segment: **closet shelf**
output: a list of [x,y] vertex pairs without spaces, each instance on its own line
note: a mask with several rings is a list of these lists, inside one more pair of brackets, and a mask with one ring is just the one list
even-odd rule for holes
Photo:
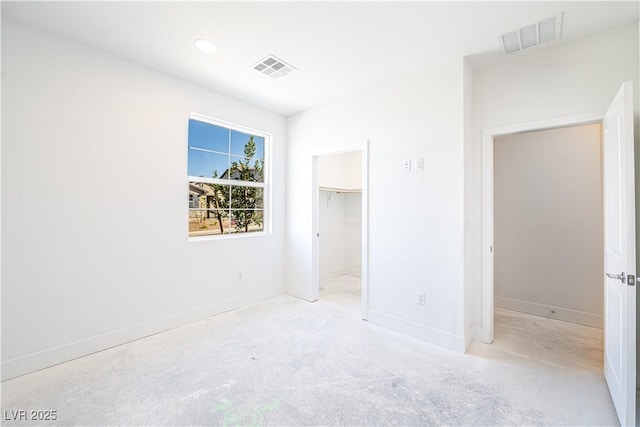
[[334,192],[339,194],[350,193],[360,193],[363,191],[360,189],[352,189],[338,188],[321,186],[319,188],[320,191],[327,191]]

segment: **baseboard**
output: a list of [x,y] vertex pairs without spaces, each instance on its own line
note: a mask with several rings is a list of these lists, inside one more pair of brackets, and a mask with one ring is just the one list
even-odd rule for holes
[[339,268],[329,271],[321,272],[319,275],[319,279],[320,283],[336,278],[342,275],[348,274],[346,268]]
[[468,328],[465,334],[465,352],[467,352],[469,348],[473,341],[477,341],[482,342],[482,328],[477,326],[470,326],[472,327]]
[[257,292],[230,299],[217,303],[125,328],[54,347],[2,362],[2,381],[6,380],[104,350],[197,321],[266,299],[283,294],[280,289]]
[[288,295],[308,301],[313,302],[318,299],[312,299],[310,291],[310,286],[302,287],[304,286],[287,286],[285,289],[285,293]]
[[443,331],[393,316],[370,309],[368,312],[368,321],[374,324],[417,338],[439,346],[459,352],[465,352],[465,338]]
[[361,269],[356,269],[348,268],[346,269],[344,274],[349,275],[355,277],[361,278]]
[[547,305],[509,298],[495,296],[495,307],[511,310],[569,322],[583,325],[601,329],[603,328],[603,317],[599,315],[555,306]]
[[339,277],[343,275],[347,275],[357,277],[361,277],[361,270],[349,268],[342,268],[336,269],[328,272],[324,272],[319,275],[319,279],[321,283],[325,281],[333,279]]

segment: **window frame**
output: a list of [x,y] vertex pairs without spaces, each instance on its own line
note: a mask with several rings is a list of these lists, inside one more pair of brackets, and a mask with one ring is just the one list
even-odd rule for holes
[[[234,123],[214,118],[201,114],[191,112],[187,121],[187,148],[186,152],[187,184],[192,182],[207,183],[229,186],[263,188],[263,229],[259,231],[226,233],[222,234],[210,234],[195,236],[189,235],[188,224],[192,208],[187,204],[187,233],[188,241],[195,241],[229,239],[265,236],[271,235],[271,164],[272,154],[271,149],[272,137],[270,133]],[[193,120],[243,133],[264,138],[264,149],[263,182],[258,182],[193,176],[189,175],[189,149],[205,151],[198,147],[190,147],[189,140],[188,120]],[[228,153],[220,153],[228,155],[230,159],[241,157],[231,154],[231,146]],[[189,200],[189,186],[187,185],[187,200]],[[233,211],[230,205],[228,211]],[[192,209],[199,210],[199,208]]]

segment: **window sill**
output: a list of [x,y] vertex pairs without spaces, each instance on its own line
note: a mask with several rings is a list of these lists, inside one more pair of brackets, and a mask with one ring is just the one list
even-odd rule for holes
[[236,239],[252,238],[257,237],[266,237],[271,236],[270,232],[262,231],[264,232],[240,233],[216,235],[192,236],[188,237],[188,242],[207,241],[225,240]]

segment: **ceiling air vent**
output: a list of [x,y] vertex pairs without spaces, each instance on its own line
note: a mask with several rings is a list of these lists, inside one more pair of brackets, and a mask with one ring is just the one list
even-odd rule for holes
[[505,33],[499,36],[499,40],[501,48],[503,54],[507,55],[543,44],[555,41],[560,39],[561,26],[562,20],[562,12],[559,15],[545,19],[535,24],[529,25],[520,29]]
[[255,64],[252,68],[259,72],[275,79],[286,76],[288,74],[296,68],[288,64],[283,61],[272,55],[269,55]]

